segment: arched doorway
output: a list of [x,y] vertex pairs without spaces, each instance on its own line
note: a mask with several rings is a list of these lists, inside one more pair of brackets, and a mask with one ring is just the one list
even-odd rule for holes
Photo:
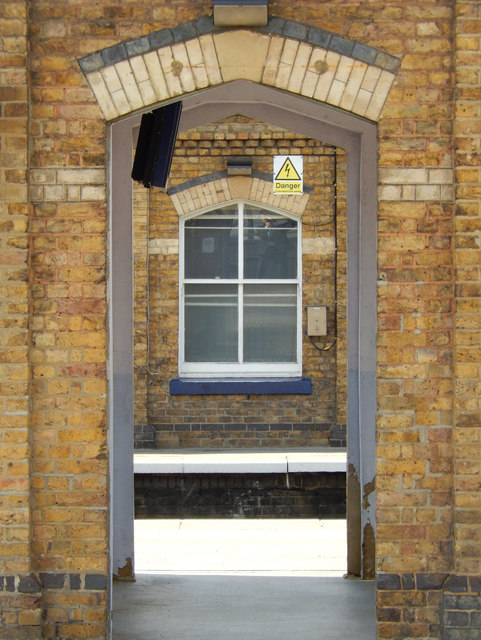
[[348,379],[350,526],[349,570],[370,578],[374,570],[375,513],[375,316],[376,284],[376,124],[400,61],[375,49],[314,28],[273,18],[265,30],[215,30],[209,17],[108,48],[79,61],[107,121],[115,121],[111,128],[111,385],[110,389],[113,511],[112,573],[129,575],[132,571],[132,355],[132,321],[125,309],[131,308],[131,267],[128,257],[131,251],[131,180],[132,128],[143,109],[181,99],[184,103],[183,127],[187,128],[234,110],[291,128],[344,149],[347,155],[348,261]]
[[[185,99],[181,128],[188,129],[236,112],[253,117],[260,117],[280,126],[287,126],[315,138],[344,148],[347,155],[348,215],[348,362],[349,504],[349,541],[348,564],[350,573],[372,577],[374,558],[374,496],[364,493],[364,509],[361,508],[361,487],[372,488],[374,476],[374,420],[375,404],[374,365],[376,256],[375,207],[376,173],[369,167],[375,167],[375,126],[353,117],[256,84],[239,81]],[[132,280],[130,261],[124,259],[131,250],[131,185],[130,176],[133,138],[131,129],[138,125],[139,115],[112,125],[112,208],[115,217],[112,221],[113,327],[114,381],[116,358],[126,369],[117,375],[118,389],[114,389],[114,399],[118,394],[123,400],[122,404],[114,401],[114,414],[124,416],[114,417],[114,495],[123,496],[113,513],[121,516],[114,521],[114,555],[123,547],[113,569],[131,568],[127,559],[132,557],[131,509],[126,511],[125,496],[132,491],[127,468],[131,467],[133,439],[131,409],[126,401],[132,395],[131,353],[132,327],[125,313],[126,301],[131,294],[127,289]],[[348,131],[348,124],[357,126],[358,131]]]

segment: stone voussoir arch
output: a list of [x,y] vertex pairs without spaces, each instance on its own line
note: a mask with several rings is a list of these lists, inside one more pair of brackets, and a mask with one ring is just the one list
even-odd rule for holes
[[223,204],[240,199],[247,200],[262,205],[271,206],[301,216],[305,211],[312,189],[304,185],[304,193],[297,195],[278,195],[273,193],[272,186],[272,176],[254,170],[252,177],[242,176],[229,176],[226,171],[206,175],[168,189],[167,192],[179,216],[196,212],[209,207]]
[[350,40],[330,32],[272,16],[267,27],[255,30],[243,28],[223,30],[215,27],[211,17],[204,17],[171,29],[163,29],[141,37],[109,47],[80,59],[79,63],[106,120],[110,121],[162,102],[172,101],[187,94],[237,80],[245,80],[286,91],[333,106],[375,122],[378,120],[401,61],[393,56],[361,43]]

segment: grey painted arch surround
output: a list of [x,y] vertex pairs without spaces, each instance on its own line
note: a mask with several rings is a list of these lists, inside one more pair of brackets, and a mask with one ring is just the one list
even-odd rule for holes
[[[374,555],[374,534],[367,539],[367,531],[375,533],[375,492],[365,490],[374,485],[376,460],[375,455],[376,381],[375,367],[376,322],[377,227],[376,223],[377,187],[377,127],[372,122],[313,100],[247,81],[241,80],[180,97],[184,103],[180,129],[187,130],[237,113],[291,130],[342,148],[346,151],[347,167],[348,377],[348,465],[360,488],[358,515],[350,522],[348,530],[348,571],[368,577],[365,570],[366,554]],[[111,169],[110,178],[110,337],[110,425],[112,502],[111,537],[111,567],[114,575],[128,572],[129,564],[133,562],[133,340],[132,207],[132,182],[130,177],[134,136],[133,131],[141,121],[139,112],[111,125],[110,148]]]

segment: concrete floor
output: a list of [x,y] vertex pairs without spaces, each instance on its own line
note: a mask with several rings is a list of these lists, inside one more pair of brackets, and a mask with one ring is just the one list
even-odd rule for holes
[[166,520],[162,521],[136,521],[136,583],[115,583],[113,607],[113,640],[311,640],[375,640],[374,583],[343,579],[346,552],[345,521],[286,520],[211,520],[183,521]]

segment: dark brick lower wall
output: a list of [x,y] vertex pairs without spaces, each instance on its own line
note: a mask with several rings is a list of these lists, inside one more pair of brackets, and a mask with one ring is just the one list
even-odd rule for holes
[[479,640],[481,636],[481,576],[450,576],[446,582],[443,600],[443,615],[444,631],[443,640]]
[[135,514],[137,518],[186,517],[246,517],[287,518],[343,518],[346,513],[346,473],[294,473],[288,475],[282,474],[135,474]]
[[397,640],[415,638],[434,640],[481,640],[481,577],[456,575],[441,573],[424,573],[416,574],[379,574],[377,580],[377,611],[378,629],[382,638]]
[[[68,640],[76,640],[80,638],[105,638],[105,624],[104,620],[109,582],[109,577],[104,574],[90,573],[86,574],[57,572],[41,572],[16,575],[0,575],[0,638],[7,640],[38,640],[42,638]],[[90,618],[86,621],[82,607],[87,603],[93,608]]]
[[213,423],[209,424],[187,423],[175,423],[139,424],[135,425],[135,448],[221,448],[280,447],[316,447],[321,446],[346,447],[346,425],[333,423],[286,423]]

